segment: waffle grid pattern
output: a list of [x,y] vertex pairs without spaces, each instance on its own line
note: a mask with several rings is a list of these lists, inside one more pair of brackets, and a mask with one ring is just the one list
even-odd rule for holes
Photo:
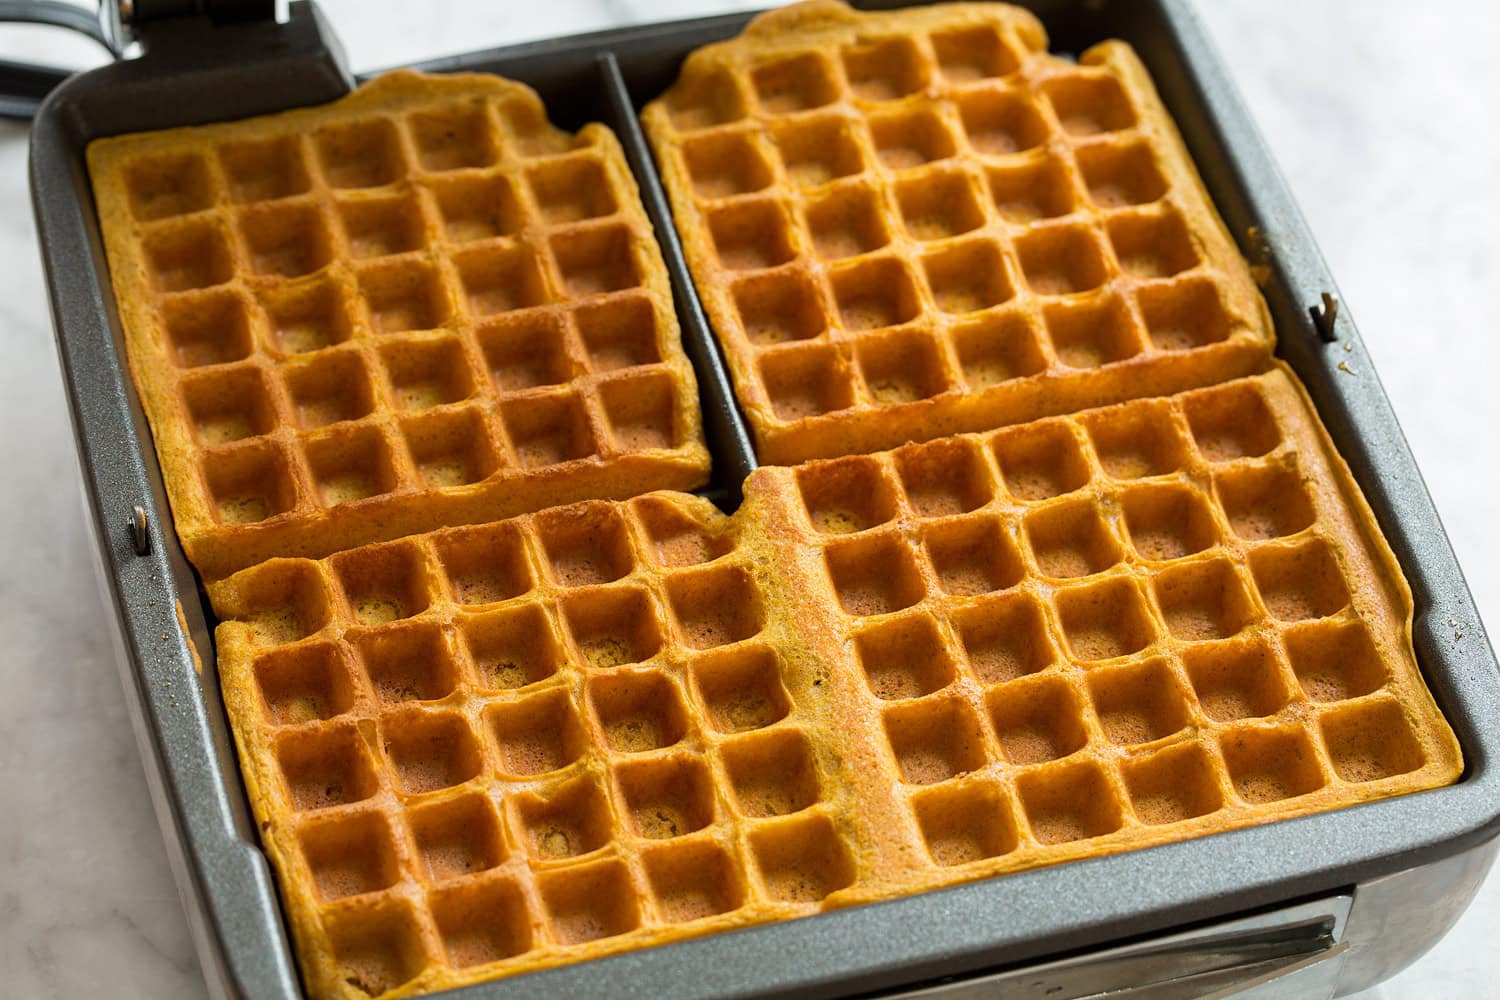
[[1028,13],[998,5],[855,14],[841,4],[811,4],[759,18],[739,39],[694,53],[677,85],[643,114],[663,168],[694,275],[732,367],[766,463],[786,463],[878,448],[1216,381],[1263,367],[1271,343],[1270,321],[1143,70],[1127,46],[1101,45],[1076,65],[1046,54],[1044,33]]
[[1457,748],[1426,693],[1401,633],[1399,604],[1359,552],[1345,501],[1327,491],[1330,472],[1310,446],[1311,417],[1288,377],[1279,374],[860,457],[768,470],[797,508],[801,539],[821,550],[820,584],[842,612],[832,632],[852,643],[849,728],[877,734],[912,827],[933,864],[990,874],[1339,805],[1452,779]]
[[197,565],[212,576],[275,555],[316,554],[448,523],[494,518],[581,498],[696,485],[707,475],[693,375],[682,352],[664,268],[617,141],[600,125],[570,136],[551,127],[534,92],[492,77],[433,78],[398,72],[326,107],[235,124],[105,140],[89,148],[134,370],[145,391],[182,536]]
[[266,842],[279,863],[310,984],[320,996],[420,991],[474,978],[473,967],[505,960],[485,976],[636,947],[668,933],[689,934],[806,911],[854,879],[852,857],[836,829],[838,800],[788,689],[750,554],[738,548],[729,520],[701,499],[660,493],[622,504],[593,502],[475,528],[453,529],[341,553],[325,561],[272,560],[213,585],[224,683]]

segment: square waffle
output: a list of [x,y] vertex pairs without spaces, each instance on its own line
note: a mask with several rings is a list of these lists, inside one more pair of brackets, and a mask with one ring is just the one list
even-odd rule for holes
[[733,519],[692,497],[662,492],[623,502],[594,502],[342,552],[326,560],[275,559],[212,584],[221,678],[253,808],[279,877],[309,989],[317,997],[407,995],[1043,865],[1157,844],[1450,783],[1462,769],[1458,746],[1422,681],[1410,649],[1411,597],[1372,519],[1297,384],[1281,369],[1223,385],[862,456],[757,470]]
[[683,352],[664,265],[616,137],[597,123],[572,136],[551,126],[535,93],[522,85],[482,74],[435,77],[398,71],[330,104],[238,122],[95,140],[88,159],[131,369],[151,425],[179,536],[197,569],[211,578],[273,556],[313,555],[444,525],[488,520],[580,499],[697,486],[708,474],[694,376]]
[[1266,309],[1141,62],[1124,42],[1104,42],[1073,62],[1047,54],[1045,30],[1030,13],[1002,4],[956,4],[859,14],[834,0],[815,0],[759,16],[738,38],[693,52],[673,87],[643,111],[697,288],[721,343],[765,463],[787,463],[879,448],[1201,385],[1264,369],[1274,338]]

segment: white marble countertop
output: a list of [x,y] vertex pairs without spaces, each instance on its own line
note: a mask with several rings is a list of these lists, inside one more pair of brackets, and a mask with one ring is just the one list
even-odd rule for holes
[[[1423,5],[1359,0],[1200,0],[1200,8],[1331,263],[1403,423],[1480,605],[1493,626],[1500,621],[1500,535],[1494,531],[1494,496],[1500,480],[1492,458],[1471,437],[1500,426],[1500,250],[1494,235],[1500,212],[1500,135],[1491,124],[1500,78],[1492,41],[1500,31],[1497,8],[1453,0]],[[9,651],[0,674],[0,982],[12,997],[135,996],[169,999],[200,996],[204,988],[149,801],[96,590],[80,508],[72,438],[56,363],[27,191],[25,127],[0,123],[0,320],[9,360],[0,369],[0,530],[0,640]],[[356,68],[380,66],[510,41],[727,9],[724,0],[553,0],[540,4],[324,0]],[[1459,925],[1428,956],[1361,1000],[1492,996],[1500,969],[1492,931],[1500,917],[1500,876],[1494,876]],[[97,58],[87,45],[38,30],[0,28],[0,56],[75,65]]]

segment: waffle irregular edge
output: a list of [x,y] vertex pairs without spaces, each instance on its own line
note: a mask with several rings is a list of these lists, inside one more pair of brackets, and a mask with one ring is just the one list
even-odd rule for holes
[[765,463],[785,463],[881,448],[1206,384],[1265,369],[1275,337],[1265,305],[1136,54],[1124,42],[1103,42],[1073,63],[1047,54],[1045,30],[1031,13],[1003,4],[945,4],[880,13],[857,13],[835,0],[817,0],[761,15],[737,38],[692,52],[673,87],[643,112],[698,291],[719,337]]
[[524,85],[487,75],[430,76],[404,71],[384,75],[331,104],[237,122],[96,140],[87,156],[131,370],[150,422],[179,536],[194,565],[209,579],[274,556],[315,555],[446,525],[490,520],[581,499],[696,487],[708,476],[694,375],[683,352],[665,267],[617,138],[598,123],[571,135],[552,127],[536,94]]
[[1049,864],[1158,844],[1447,784],[1461,773],[1460,749],[1423,683],[1410,647],[1411,596],[1362,499],[1295,380],[1282,369],[1213,387],[862,456],[757,470],[733,519],[698,498],[669,493],[559,508],[497,524],[451,529],[313,560],[273,560],[211,585],[222,683],[252,804],[278,875],[309,988],[318,998],[417,993]]

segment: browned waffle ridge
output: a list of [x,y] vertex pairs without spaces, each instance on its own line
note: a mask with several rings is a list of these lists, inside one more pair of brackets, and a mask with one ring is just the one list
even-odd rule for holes
[[1294,379],[1281,369],[1218,386],[867,455],[756,471],[732,520],[699,499],[670,493],[560,508],[496,524],[451,529],[313,560],[273,560],[211,585],[222,681],[253,807],[278,874],[309,989],[317,998],[407,995],[1047,864],[1147,846],[1450,783],[1462,769],[1458,747],[1423,683],[1410,649],[1411,598],[1370,514]]
[[697,287],[724,350],[765,463],[783,463],[869,450],[1206,384],[1265,368],[1274,338],[1266,309],[1141,62],[1124,42],[1098,44],[1075,63],[1047,54],[1044,29],[1031,13],[1001,3],[946,4],[859,14],[835,0],[817,0],[761,15],[738,38],[693,52],[675,85],[643,111]]
[[694,376],[684,355],[663,261],[616,137],[597,123],[571,136],[551,126],[534,91],[486,74],[435,77],[397,71],[331,104],[243,121],[97,140],[87,155],[132,373],[149,417],[180,539],[197,568],[210,578],[273,556],[314,555],[445,525],[487,520],[572,501],[699,485],[707,475]]

